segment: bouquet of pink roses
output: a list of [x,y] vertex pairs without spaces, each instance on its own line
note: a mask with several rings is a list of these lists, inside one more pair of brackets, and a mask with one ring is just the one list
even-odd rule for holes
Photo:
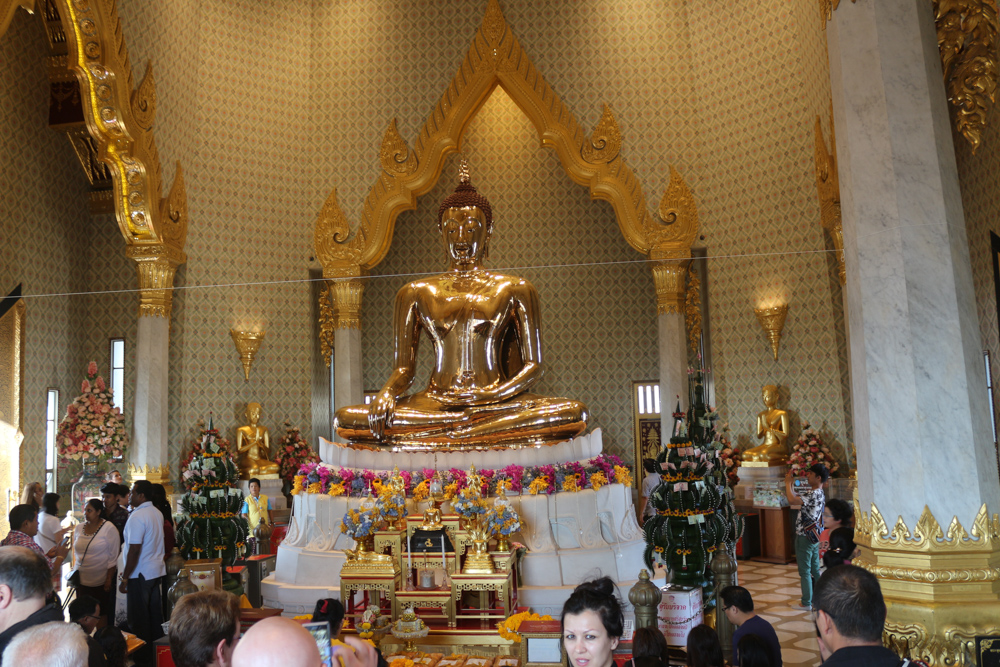
[[828,447],[822,440],[818,433],[808,423],[804,423],[802,432],[794,446],[788,462],[793,476],[803,476],[810,467],[817,463],[824,463],[831,474],[839,468],[839,464],[832,455]]
[[292,427],[290,422],[285,422],[286,433],[276,444],[274,459],[279,466],[279,474],[282,479],[292,482],[296,474],[301,466],[308,463],[319,463],[319,457],[312,449],[308,442],[302,437],[298,427]]
[[114,406],[112,392],[106,385],[103,378],[97,374],[97,364],[93,360],[88,364],[87,377],[82,383],[81,393],[67,409],[66,415],[60,422],[56,438],[60,457],[65,460],[93,458],[100,462],[123,457],[129,443],[124,420],[118,408]]

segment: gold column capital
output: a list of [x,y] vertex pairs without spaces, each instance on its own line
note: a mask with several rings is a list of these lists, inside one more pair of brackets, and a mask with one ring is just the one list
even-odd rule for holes
[[[879,578],[888,611],[883,638],[885,644],[905,657],[922,659],[933,665],[970,664],[965,656],[974,654],[974,636],[1000,634],[1000,515],[990,516],[985,505],[981,506],[968,533],[955,516],[945,531],[926,505],[912,532],[900,516],[891,530],[877,507],[872,503],[870,512],[862,512],[857,521],[855,539],[861,555],[852,562],[870,571]],[[855,507],[860,507],[855,490]]]
[[149,245],[129,245],[126,249],[126,256],[136,262],[138,274],[140,294],[139,317],[148,316],[163,317],[169,319],[172,307],[172,294],[174,275],[178,266],[186,261],[186,257],[182,250],[162,244],[151,244]]
[[363,299],[364,281],[359,277],[343,277],[345,278],[329,279],[319,298],[320,346],[326,365],[330,365],[333,352],[336,329],[361,329],[360,313]]
[[665,261],[657,261],[652,264],[652,271],[657,297],[657,314],[683,313],[687,294],[686,283],[687,268],[690,261],[690,253],[684,258],[682,253],[678,253],[678,258]]
[[127,474],[132,482],[143,479],[149,481],[154,484],[162,484],[165,488],[168,495],[173,493],[173,489],[170,483],[170,471],[168,465],[154,466],[145,465],[140,466],[129,464],[127,470]]
[[361,329],[360,315],[364,286],[364,281],[359,278],[328,280],[330,299],[333,307],[334,317],[334,329]]

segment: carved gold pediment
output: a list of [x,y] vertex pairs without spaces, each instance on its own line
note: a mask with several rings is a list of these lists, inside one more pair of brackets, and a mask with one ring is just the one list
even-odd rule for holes
[[[109,0],[99,2],[83,0],[48,0],[47,11],[57,12],[65,39],[65,67],[74,74],[79,84],[87,130],[96,145],[96,157],[108,167],[112,177],[114,210],[121,231],[128,245],[168,245],[172,258],[183,257],[183,245],[186,238],[187,222],[186,195],[180,168],[167,198],[162,198],[162,179],[160,163],[152,128],[156,111],[156,93],[152,66],[148,64],[141,82],[136,87],[115,1]],[[35,2],[0,0],[0,35],[5,32],[19,6],[31,10]]]
[[662,223],[649,214],[641,185],[621,155],[622,137],[611,108],[607,106],[589,136],[535,67],[504,18],[498,0],[489,0],[481,23],[459,69],[422,128],[411,149],[397,131],[395,121],[389,125],[380,150],[381,170],[365,201],[360,221],[354,229],[338,204],[334,188],[316,221],[315,248],[327,279],[363,275],[382,260],[388,250],[396,217],[404,210],[415,208],[416,197],[429,191],[439,178],[445,157],[457,150],[463,129],[497,86],[501,86],[537,129],[543,145],[554,149],[570,179],[589,188],[592,197],[610,202],[625,240],[638,251],[647,255],[655,248],[662,248],[664,256],[688,250],[697,232],[697,214],[690,191],[673,169],[666,199],[672,202]]

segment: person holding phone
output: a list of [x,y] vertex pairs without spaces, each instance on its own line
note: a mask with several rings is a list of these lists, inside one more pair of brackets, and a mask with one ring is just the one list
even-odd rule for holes
[[812,606],[813,582],[819,578],[819,541],[823,528],[823,514],[825,506],[825,498],[823,487],[829,477],[829,471],[823,463],[817,463],[810,466],[805,475],[809,488],[793,490],[791,471],[786,476],[786,495],[790,504],[794,504],[798,497],[801,501],[801,507],[795,520],[795,554],[800,578],[801,598],[800,603],[792,606],[801,610],[811,610]]

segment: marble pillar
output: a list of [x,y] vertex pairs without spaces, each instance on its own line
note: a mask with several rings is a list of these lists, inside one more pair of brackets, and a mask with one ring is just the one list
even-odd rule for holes
[[843,3],[828,26],[845,248],[855,435],[859,461],[859,494],[863,507],[871,503],[914,521],[926,504],[936,516],[970,521],[983,503],[995,511],[1000,508],[1000,498],[993,449],[980,336],[958,177],[931,4],[917,0],[859,0],[857,4]]
[[[169,481],[168,439],[167,435],[168,415],[169,318],[160,316],[139,316],[138,321],[136,347],[136,380],[134,414],[134,431],[132,439],[130,458],[135,466],[129,470],[133,478],[143,478],[166,485]],[[160,479],[164,476],[157,473],[166,473],[167,480]]]
[[840,3],[827,27],[843,223],[854,429],[858,458],[857,542],[862,552],[854,562],[877,574],[887,603],[886,642],[902,654],[927,660],[933,665],[963,662],[974,635],[1000,633],[1000,586],[995,573],[1000,557],[1000,535],[986,513],[1000,511],[1000,499],[968,245],[932,4],[923,0],[861,0]]
[[658,330],[661,412],[661,431],[664,443],[668,441],[672,434],[673,420],[672,414],[679,399],[682,410],[686,409],[688,402],[687,345],[684,314],[680,312],[659,313],[658,317]]
[[[332,364],[333,384],[333,407],[334,413],[340,408],[351,405],[357,405],[363,403],[363,394],[361,332],[359,328],[342,328],[335,331],[334,359]],[[345,442],[333,430],[334,435],[337,442]]]

